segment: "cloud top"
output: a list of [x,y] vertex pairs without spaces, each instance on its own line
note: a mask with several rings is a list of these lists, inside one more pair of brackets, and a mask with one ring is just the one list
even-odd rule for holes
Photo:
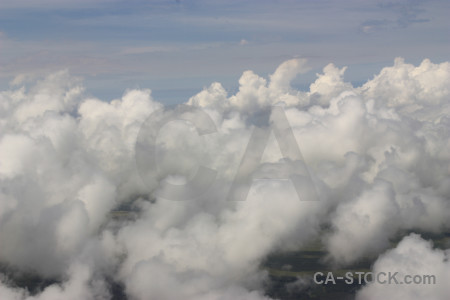
[[[121,98],[108,102],[87,96],[81,81],[63,70],[33,83],[18,81],[8,90],[0,92],[0,260],[6,267],[0,285],[1,299],[110,299],[113,285],[120,285],[129,299],[269,299],[263,292],[269,276],[259,265],[271,252],[298,249],[317,237],[323,238],[330,264],[345,266],[368,256],[379,257],[374,267],[377,271],[395,258],[398,269],[411,268],[444,274],[447,269],[443,251],[433,249],[415,235],[407,237],[389,253],[390,242],[399,232],[416,230],[434,232],[448,231],[450,218],[449,187],[450,135],[449,126],[450,66],[448,62],[437,64],[425,59],[419,66],[407,64],[400,58],[362,86],[354,87],[344,80],[345,69],[328,64],[306,92],[291,87],[292,80],[307,69],[304,59],[291,59],[282,64],[266,79],[249,70],[244,72],[239,80],[239,91],[230,96],[220,83],[215,82],[190,98],[186,105],[197,109],[181,112],[190,116],[164,125],[145,150],[154,150],[158,165],[148,170],[149,178],[143,178],[135,165],[146,161],[136,160],[136,142],[143,126],[171,114],[176,108],[164,106],[153,98],[150,90],[136,89],[126,91]],[[257,180],[264,174],[289,174],[289,160],[283,158],[276,138],[270,137],[257,167],[246,170],[256,178],[236,181],[237,188],[250,190],[245,201],[227,201],[227,194],[238,170],[250,139],[257,127],[271,128],[278,119],[272,108],[282,107],[314,184],[321,201],[300,201],[291,180]],[[202,196],[190,201],[169,201],[158,197],[173,186],[190,180],[200,165],[215,171],[217,175],[212,186]],[[30,272],[58,281],[33,294],[15,286],[8,268],[18,272]],[[383,296],[413,295],[411,291],[395,290],[380,291],[378,287],[368,286],[359,293],[360,299],[378,299]],[[209,116],[216,129],[210,134],[201,135],[189,120],[202,120],[199,110]],[[415,257],[426,257],[436,267],[432,270],[412,263]],[[321,228],[330,228],[325,234]]]

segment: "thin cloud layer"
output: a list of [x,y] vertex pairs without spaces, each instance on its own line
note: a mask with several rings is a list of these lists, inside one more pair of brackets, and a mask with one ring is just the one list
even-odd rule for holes
[[[272,252],[299,249],[318,237],[324,240],[329,264],[345,266],[368,256],[377,257],[391,247],[389,241],[400,232],[416,230],[438,232],[449,229],[450,212],[449,193],[450,129],[449,125],[450,63],[434,64],[426,59],[417,67],[399,60],[357,89],[343,79],[345,70],[329,64],[306,91],[295,90],[289,83],[307,69],[305,60],[293,59],[282,63],[268,79],[246,70],[240,77],[238,93],[230,96],[220,83],[213,83],[185,103],[194,109],[181,111],[182,119],[165,123],[154,140],[149,138],[147,130],[174,112],[177,108],[164,107],[153,99],[150,90],[129,90],[119,99],[108,102],[86,96],[81,81],[64,71],[53,74],[32,84],[22,86],[19,79],[15,87],[0,93],[0,261],[4,269],[0,282],[0,298],[5,299],[108,299],[113,296],[113,285],[120,285],[128,299],[269,299],[264,294],[264,285],[269,281],[267,272],[260,268],[262,261]],[[279,120],[272,110],[274,104],[283,108],[307,167],[311,180],[299,179],[302,184],[313,182],[320,201],[315,201],[307,194],[298,195],[291,181],[283,177],[291,171],[276,136],[269,138],[258,168],[244,171],[255,175],[253,180],[234,180],[256,126],[273,128]],[[199,170],[199,165],[215,172],[214,182],[207,189],[200,185],[193,187],[203,192],[189,201],[171,201],[159,196],[174,192],[174,185],[189,182]],[[16,286],[9,270],[32,273],[57,281],[34,294]],[[381,267],[389,256],[412,242],[422,252],[423,242],[413,236],[406,239],[394,250],[380,256],[374,268]],[[205,112],[216,128],[204,136],[185,119],[203,121]],[[245,201],[227,201],[232,182],[238,190],[250,190]],[[361,299],[379,299],[379,287],[369,286],[360,292]],[[153,169],[137,154],[152,150],[157,159]],[[445,269],[445,260],[437,260],[436,272]],[[397,264],[401,270],[408,262],[408,256]],[[116,210],[128,210],[124,217],[117,217]],[[444,254],[427,248],[430,256]],[[271,174],[281,175],[279,179],[266,179]],[[175,191],[181,200],[188,195]]]

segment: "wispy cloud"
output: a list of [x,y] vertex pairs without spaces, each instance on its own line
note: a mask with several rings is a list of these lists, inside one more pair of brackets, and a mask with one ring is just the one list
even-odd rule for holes
[[427,8],[435,1],[428,1],[429,3],[426,1],[404,0],[399,0],[397,1],[386,1],[378,2],[374,8],[376,10],[380,10],[382,18],[375,19],[377,18],[367,20],[361,23],[360,28],[363,33],[371,33],[379,31],[405,28],[415,24],[422,23],[431,22],[431,19],[428,14]]

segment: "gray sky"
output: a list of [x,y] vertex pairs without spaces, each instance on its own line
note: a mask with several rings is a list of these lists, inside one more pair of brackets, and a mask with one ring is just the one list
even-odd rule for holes
[[0,5],[0,86],[4,89],[17,74],[40,75],[62,69],[69,69],[72,74],[83,77],[89,92],[105,100],[120,97],[127,88],[151,88],[157,101],[165,102],[182,102],[215,80],[231,90],[237,88],[239,75],[248,68],[263,76],[272,72],[282,61],[295,57],[307,57],[311,71],[297,78],[293,84],[305,88],[327,63],[334,62],[338,67],[347,66],[346,79],[356,84],[366,81],[384,66],[392,65],[394,58],[400,56],[415,64],[428,57],[435,63],[450,60],[449,20],[450,2],[445,0],[427,1],[323,1],[208,1],[204,0],[184,1],[130,1],[108,0],[89,1],[49,0],[1,0]]

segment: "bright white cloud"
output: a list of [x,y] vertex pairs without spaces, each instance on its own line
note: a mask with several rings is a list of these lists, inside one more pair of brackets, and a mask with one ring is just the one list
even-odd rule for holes
[[[447,63],[434,64],[426,60],[416,67],[397,59],[394,66],[386,68],[358,89],[343,80],[344,69],[329,64],[305,93],[291,87],[291,81],[305,70],[305,61],[294,59],[282,63],[268,79],[246,70],[239,80],[239,90],[232,96],[217,81],[189,99],[187,104],[204,110],[216,127],[214,133],[201,135],[186,121],[172,122],[161,128],[160,136],[145,146],[157,148],[158,168],[149,169],[150,178],[141,178],[139,171],[149,162],[137,159],[135,145],[137,137],[147,137],[143,124],[152,124],[174,111],[154,101],[150,90],[129,90],[119,99],[106,102],[85,95],[81,82],[64,71],[53,74],[29,86],[18,80],[12,88],[0,93],[0,261],[20,271],[32,270],[42,277],[59,278],[62,282],[48,287],[36,295],[30,295],[25,290],[11,287],[5,272],[0,289],[1,299],[107,299],[111,280],[123,284],[127,295],[133,299],[157,298],[176,299],[266,299],[263,286],[268,274],[259,268],[261,262],[273,251],[300,248],[317,236],[321,225],[331,225],[331,231],[324,238],[331,263],[346,265],[368,255],[377,256],[389,247],[389,240],[402,230],[420,230],[437,232],[450,227],[450,207],[447,199],[450,155],[449,107],[445,99],[449,97],[450,70]],[[321,201],[300,201],[291,182],[287,180],[239,180],[236,187],[250,190],[247,201],[226,201],[228,192],[255,126],[267,125],[277,121],[270,111],[273,105],[282,106],[313,178]],[[169,201],[157,197],[159,192],[172,189],[170,183],[189,180],[197,170],[197,163],[216,171],[216,181],[200,198],[189,201]],[[275,139],[269,139],[262,166],[253,172],[262,174],[286,172]],[[112,218],[111,209],[130,204],[135,212],[122,219]],[[420,250],[423,243],[410,236],[393,253],[411,243]],[[200,110],[184,111],[193,120],[202,121]],[[377,287],[369,286],[360,295],[378,295]],[[431,256],[444,254],[436,250],[427,249]],[[409,263],[406,255],[397,268]],[[379,257],[379,265],[392,254]]]
[[[418,276],[422,279],[420,284],[394,284],[394,280],[391,284],[384,284],[372,283],[363,288],[357,295],[358,300],[404,299],[416,300],[423,299],[443,300],[447,299],[450,292],[448,284],[450,277],[449,251],[444,251],[437,249],[433,249],[432,244],[428,241],[423,240],[419,235],[411,234],[403,239],[395,248],[381,255],[375,263],[373,269],[373,273],[388,272],[397,273],[396,280],[404,282],[405,276]],[[425,283],[424,275],[432,275],[435,279],[429,283]],[[416,281],[419,282],[417,277]]]

